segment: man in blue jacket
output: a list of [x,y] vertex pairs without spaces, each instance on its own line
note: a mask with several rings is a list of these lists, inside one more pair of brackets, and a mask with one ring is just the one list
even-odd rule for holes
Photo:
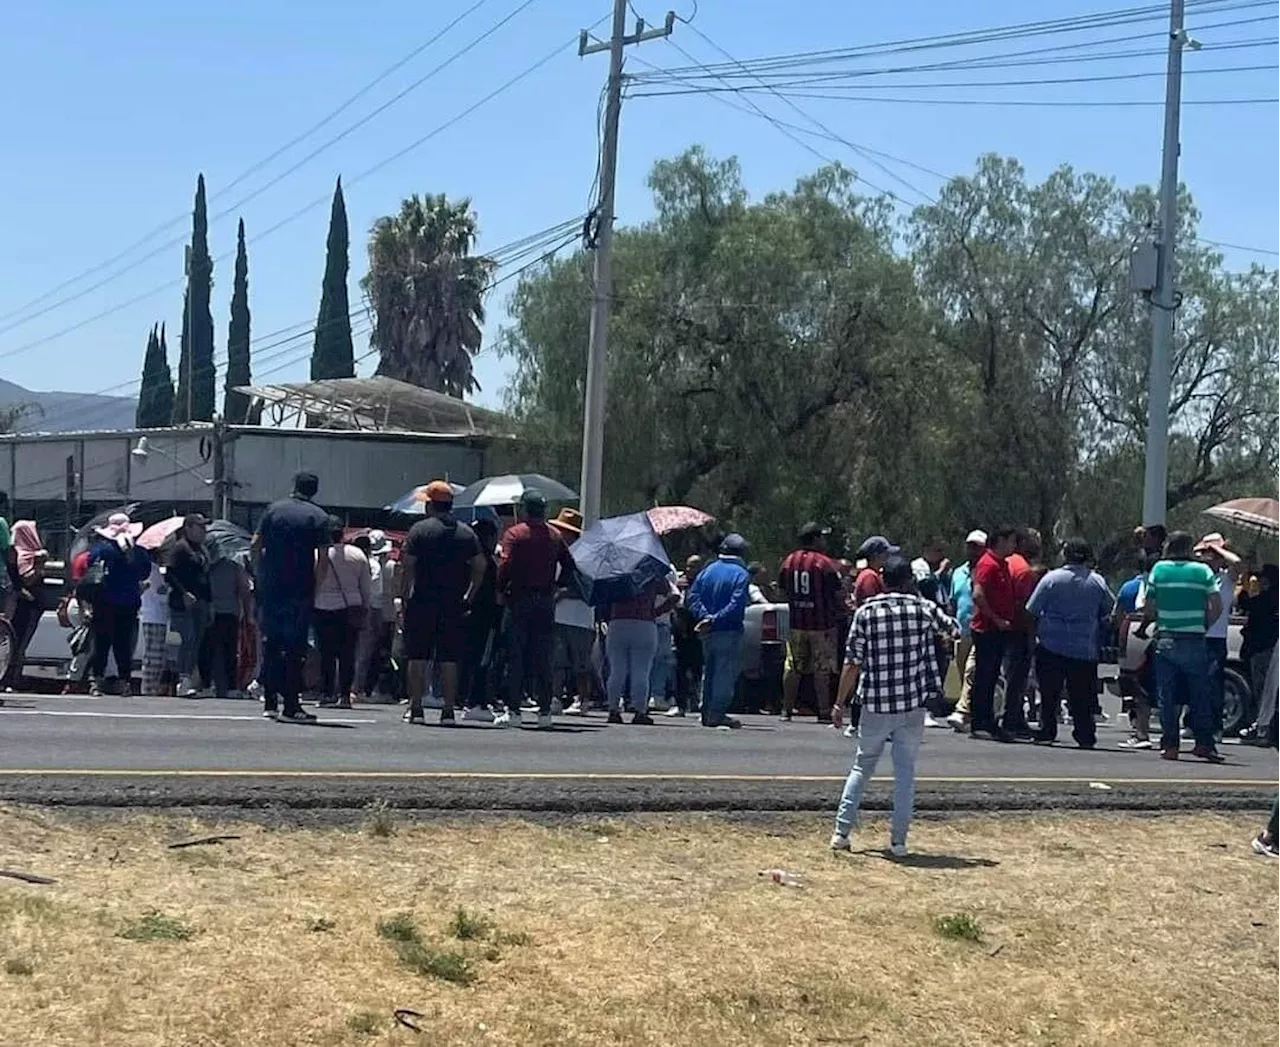
[[727,730],[739,728],[741,723],[727,714],[734,697],[742,660],[744,617],[749,600],[749,574],[746,562],[748,547],[741,534],[731,533],[721,543],[718,560],[702,569],[688,590],[687,605],[702,641],[704,653],[702,700],[702,726]]

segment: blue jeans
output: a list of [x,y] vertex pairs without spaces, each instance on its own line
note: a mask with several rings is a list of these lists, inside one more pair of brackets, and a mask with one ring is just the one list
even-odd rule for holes
[[1185,697],[1196,747],[1214,748],[1214,741],[1210,694],[1210,667],[1208,650],[1205,637],[1199,634],[1164,634],[1158,636],[1155,643],[1154,672],[1160,711],[1162,731],[1161,749],[1178,751],[1180,743],[1178,715],[1180,698]]
[[1227,640],[1223,638],[1205,638],[1209,664],[1209,703],[1212,727],[1215,738],[1220,737],[1223,730],[1225,706],[1225,671],[1228,654]]
[[621,710],[624,689],[629,685],[630,706],[635,713],[647,713],[649,695],[648,685],[657,639],[657,630],[654,621],[616,619],[610,622],[606,636],[606,652],[609,664],[607,687],[608,708],[612,712]]
[[702,637],[704,660],[702,688],[702,724],[709,726],[716,726],[724,722],[732,704],[741,667],[743,643],[744,638],[742,631],[712,631]]
[[675,658],[672,642],[671,623],[667,620],[660,620],[656,622],[657,628],[657,648],[649,680],[649,695],[662,700],[666,699],[670,683],[674,674]]
[[905,845],[914,806],[916,757],[923,738],[925,709],[921,707],[907,713],[878,713],[866,708],[862,710],[858,731],[858,746],[854,764],[844,787],[836,818],[836,833],[847,837],[858,821],[858,812],[866,785],[874,773],[886,743],[892,742],[891,754],[894,772],[894,785],[891,844]]
[[213,619],[211,605],[203,600],[180,610],[170,609],[171,629],[181,636],[181,645],[178,652],[177,669],[180,677],[189,678],[199,668],[202,686],[212,686],[210,660],[204,644],[205,635]]

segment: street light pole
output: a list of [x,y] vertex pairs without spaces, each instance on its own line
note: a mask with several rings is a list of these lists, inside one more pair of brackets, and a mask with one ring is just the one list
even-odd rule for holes
[[1189,43],[1184,27],[1184,0],[1171,0],[1159,213],[1155,233],[1157,279],[1151,295],[1152,341],[1149,368],[1148,410],[1142,521],[1145,526],[1165,525],[1168,481],[1168,436],[1172,349],[1177,301],[1175,290],[1175,247],[1178,217],[1177,208],[1180,114],[1183,48]]
[[596,213],[597,227],[593,275],[593,289],[584,409],[580,504],[585,526],[599,519],[601,504],[604,423],[606,408],[607,374],[607,340],[612,291],[611,262],[619,122],[621,102],[623,55],[625,46],[670,35],[674,26],[675,14],[669,11],[663,28],[646,31],[644,21],[638,18],[634,35],[626,35],[627,0],[614,0],[611,37],[607,44],[588,44],[588,34],[583,30],[579,49],[580,57],[608,49],[610,58],[600,162],[600,190]]

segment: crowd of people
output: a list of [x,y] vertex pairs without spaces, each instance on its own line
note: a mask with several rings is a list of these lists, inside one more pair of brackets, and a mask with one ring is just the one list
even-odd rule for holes
[[[1178,760],[1188,733],[1193,758],[1219,763],[1231,615],[1244,616],[1241,659],[1249,672],[1250,704],[1238,742],[1275,745],[1280,584],[1275,563],[1247,565],[1222,535],[1138,529],[1139,571],[1112,593],[1082,538],[1063,541],[1051,566],[1036,530],[1003,526],[967,534],[963,561],[952,566],[943,540],[930,541],[913,560],[882,534],[863,540],[851,562],[829,555],[827,527],[808,522],[771,582],[738,533],[723,536],[712,559],[697,555],[618,601],[589,607],[575,584],[571,545],[582,533],[582,517],[570,508],[549,519],[546,498],[528,489],[505,527],[490,517],[466,524],[453,514],[453,487],[441,480],[426,486],[425,517],[410,528],[399,549],[378,529],[344,541],[344,525],[317,505],[318,478],[299,472],[291,496],[267,507],[248,546],[227,553],[209,545],[207,518],[192,513],[154,554],[137,545],[142,526],[121,512],[110,516],[69,566],[67,594],[58,614],[71,626],[70,603],[81,604],[81,623],[72,629],[73,673],[87,674],[89,695],[102,694],[110,659],[126,695],[139,628],[143,639],[142,694],[261,698],[265,717],[307,724],[317,718],[302,705],[310,683],[321,707],[350,708],[353,701],[406,702],[405,721],[424,724],[429,701],[447,726],[463,717],[519,727],[527,710],[546,728],[557,712],[582,715],[602,706],[609,723],[651,724],[655,708],[675,717],[699,713],[703,726],[730,732],[741,725],[730,713],[740,673],[747,609],[752,603],[785,602],[790,612],[779,716],[795,717],[804,681],[811,683],[815,716],[859,740],[830,845],[847,849],[864,788],[886,745],[892,744],[895,782],[891,848],[903,852],[913,806],[915,757],[926,728],[955,729],[981,741],[1055,743],[1064,718],[1081,749],[1097,745],[1099,660],[1132,623],[1145,654],[1131,696],[1129,749],[1158,749],[1163,760]],[[3,604],[18,649],[3,683],[12,688],[21,672],[21,652],[38,621],[46,551],[31,520],[9,525],[0,514],[0,552],[5,562]],[[1161,717],[1158,747],[1147,733],[1153,703]],[[959,683],[953,704],[946,683],[950,674]]]

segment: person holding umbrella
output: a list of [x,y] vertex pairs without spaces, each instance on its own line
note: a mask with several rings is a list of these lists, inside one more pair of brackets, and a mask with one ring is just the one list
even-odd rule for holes
[[498,589],[505,603],[505,629],[508,656],[507,709],[494,720],[501,726],[519,726],[521,722],[521,698],[528,690],[538,703],[538,726],[544,729],[552,727],[551,660],[555,613],[555,596],[558,580],[574,569],[567,542],[546,521],[547,500],[538,488],[526,488],[520,500],[523,520],[509,528],[504,536],[504,555],[498,566]]
[[621,725],[623,693],[627,691],[633,714],[632,724],[651,726],[654,722],[648,713],[649,681],[658,642],[657,616],[665,613],[679,601],[679,591],[667,576],[651,581],[633,598],[610,604],[606,640],[606,652],[609,664],[607,695],[609,707],[608,723]]

